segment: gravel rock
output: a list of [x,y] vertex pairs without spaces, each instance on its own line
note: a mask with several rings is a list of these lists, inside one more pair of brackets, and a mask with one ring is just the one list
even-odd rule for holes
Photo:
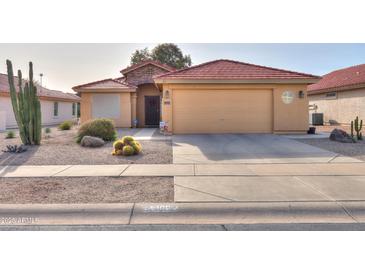
[[339,129],[335,128],[331,133],[329,138],[333,141],[336,141],[344,143],[354,143],[354,141],[351,136],[344,131],[344,130]]
[[365,142],[364,140],[356,142],[357,143],[344,143],[336,142],[332,141],[327,138],[321,138],[319,139],[296,139],[296,142],[297,141],[321,148],[330,151],[343,155],[350,157],[354,157],[363,161],[365,161]]
[[80,142],[81,146],[86,147],[100,147],[104,145],[106,143],[101,138],[89,136],[84,136]]
[[43,204],[50,203],[117,203],[140,202],[153,203],[174,202],[174,183],[172,177],[71,177],[52,177],[48,178],[0,178],[0,204],[11,203],[19,204],[24,203],[39,203]]

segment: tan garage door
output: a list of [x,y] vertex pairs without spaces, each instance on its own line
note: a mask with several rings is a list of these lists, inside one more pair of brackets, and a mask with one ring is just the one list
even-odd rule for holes
[[271,133],[273,121],[272,112],[272,90],[178,90],[174,90],[173,95],[173,133]]

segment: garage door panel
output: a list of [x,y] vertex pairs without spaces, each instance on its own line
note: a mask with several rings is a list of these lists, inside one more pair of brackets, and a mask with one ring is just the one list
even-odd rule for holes
[[174,133],[268,133],[272,132],[272,90],[213,90],[182,90],[173,92],[173,129]]
[[92,118],[103,118],[118,119],[120,116],[120,95],[118,94],[94,94],[92,97]]

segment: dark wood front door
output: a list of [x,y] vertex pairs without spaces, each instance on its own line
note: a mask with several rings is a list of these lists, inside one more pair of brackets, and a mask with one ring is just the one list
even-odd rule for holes
[[160,121],[160,96],[145,96],[145,125],[148,126],[158,126]]

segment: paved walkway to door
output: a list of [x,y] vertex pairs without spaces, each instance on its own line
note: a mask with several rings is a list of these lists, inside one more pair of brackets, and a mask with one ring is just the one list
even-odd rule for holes
[[128,135],[133,136],[136,140],[140,141],[144,141],[165,140],[170,140],[171,136],[160,134],[160,132],[159,128],[119,128],[118,130],[117,128],[119,138],[121,138],[124,136]]

